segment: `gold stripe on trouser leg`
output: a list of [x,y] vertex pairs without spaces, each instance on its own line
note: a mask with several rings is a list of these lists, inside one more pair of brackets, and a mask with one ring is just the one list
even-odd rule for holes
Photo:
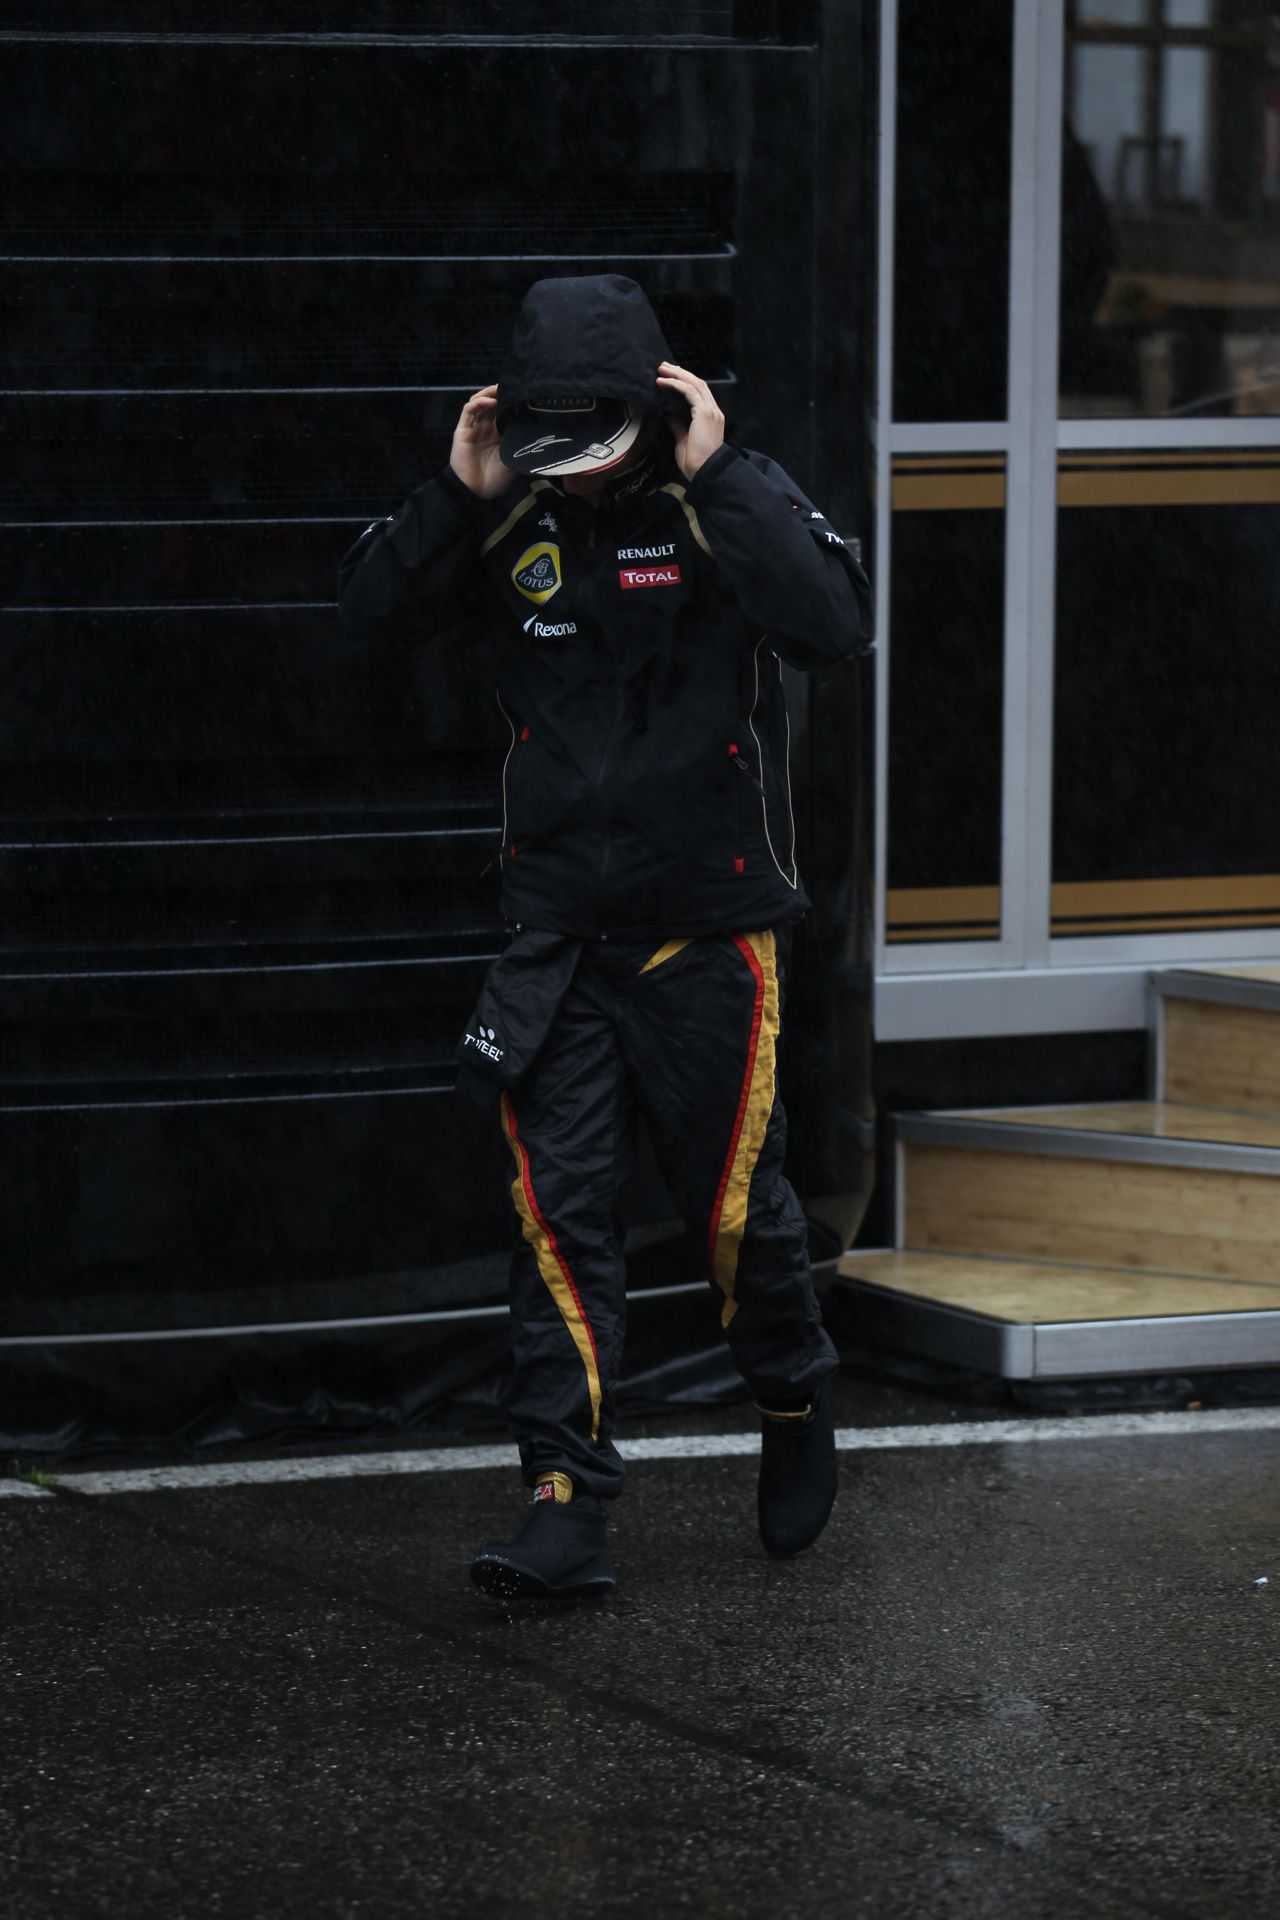
[[728,1154],[710,1224],[708,1255],[712,1276],[723,1293],[722,1326],[727,1328],[737,1309],[735,1289],[740,1247],[745,1230],[751,1181],[762,1149],[775,1099],[776,1052],[780,1021],[775,937],[772,931],[733,936],[756,980],[756,995],[746,1070]]
[[681,952],[691,943],[688,938],[671,940],[667,942],[655,952],[639,971],[643,974],[658,967]]
[[685,488],[678,483],[668,482],[660,490],[676,498],[685,516],[696,542],[708,556],[712,556],[712,550],[699,521],[696,511],[685,500]]
[[502,523],[484,542],[481,548],[481,556],[487,554],[512,528],[521,518],[537,504],[537,496],[531,491],[521,499]]
[[501,1095],[502,1126],[518,1168],[511,1189],[524,1237],[533,1251],[541,1275],[566,1324],[586,1371],[592,1419],[591,1436],[594,1445],[598,1440],[602,1394],[594,1339],[577,1288],[552,1232],[543,1217],[534,1192],[527,1154],[518,1133],[516,1117],[507,1091]]

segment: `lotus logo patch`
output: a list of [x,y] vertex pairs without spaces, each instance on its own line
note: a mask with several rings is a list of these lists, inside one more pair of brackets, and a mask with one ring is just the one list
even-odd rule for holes
[[537,605],[543,604],[562,586],[559,545],[549,542],[543,542],[529,548],[521,555],[511,573],[511,578],[517,590],[523,597]]

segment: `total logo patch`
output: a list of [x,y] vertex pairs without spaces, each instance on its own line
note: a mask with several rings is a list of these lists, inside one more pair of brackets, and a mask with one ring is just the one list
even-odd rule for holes
[[554,542],[544,541],[526,549],[513,568],[510,577],[517,590],[523,597],[537,605],[543,604],[558,591],[562,584],[560,548]]
[[623,589],[677,586],[682,582],[681,568],[677,562],[661,566],[629,567],[619,570],[619,582]]

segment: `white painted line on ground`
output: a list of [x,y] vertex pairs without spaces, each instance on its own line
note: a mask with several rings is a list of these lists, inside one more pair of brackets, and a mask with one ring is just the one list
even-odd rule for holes
[[[837,1429],[836,1444],[844,1452],[1056,1443],[1090,1440],[1280,1431],[1280,1406],[1251,1409],[1131,1413]],[[57,1486],[91,1495],[194,1489],[373,1476],[517,1468],[517,1454],[511,1444],[499,1444],[58,1474],[53,1477]],[[620,1440],[619,1450],[627,1461],[701,1459],[757,1454],[759,1434],[749,1431],[714,1435],[674,1435]],[[25,1482],[0,1482],[0,1491],[42,1492]]]
[[480,1468],[511,1468],[519,1464],[515,1447],[505,1443],[482,1446],[323,1456],[58,1474],[58,1485],[89,1495],[193,1489],[403,1474],[418,1474]]
[[2,1479],[0,1483],[0,1498],[8,1497],[31,1498],[52,1498],[49,1490],[41,1486],[25,1481],[14,1479]]
[[1011,1444],[1137,1437],[1162,1437],[1192,1434],[1221,1434],[1280,1430],[1280,1406],[1258,1408],[1085,1415],[937,1425],[925,1430],[929,1436],[923,1443],[911,1437],[921,1430],[907,1426],[837,1431],[837,1444],[861,1448]]

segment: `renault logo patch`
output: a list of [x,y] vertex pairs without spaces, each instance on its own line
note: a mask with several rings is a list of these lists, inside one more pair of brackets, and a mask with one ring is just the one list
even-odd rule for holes
[[511,578],[517,590],[523,597],[537,605],[542,605],[557,592],[562,584],[559,546],[550,542],[544,542],[530,547],[521,555],[512,571]]

